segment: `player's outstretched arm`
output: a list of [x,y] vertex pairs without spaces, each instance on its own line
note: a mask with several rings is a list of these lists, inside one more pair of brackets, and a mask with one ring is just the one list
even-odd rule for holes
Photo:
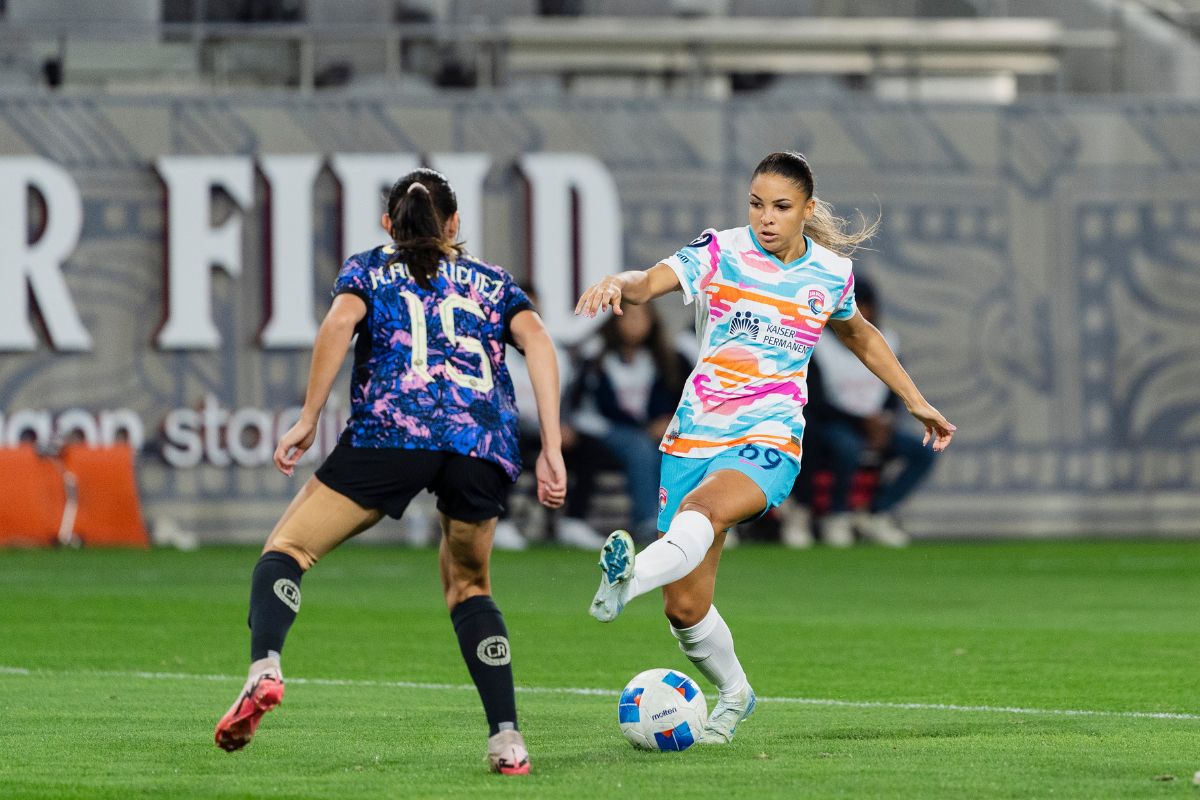
[[366,305],[362,299],[352,294],[344,293],[336,296],[318,332],[314,346],[305,400],[299,420],[282,436],[274,454],[274,463],[284,475],[292,476],[295,466],[314,441],[318,421],[350,344],[355,328],[366,314]]
[[625,301],[635,304],[642,304],[680,288],[679,278],[671,268],[662,262],[646,270],[631,270],[607,277],[590,287],[581,295],[575,310],[576,315],[593,317],[599,312],[607,311],[610,306],[615,314],[622,315],[621,303]]
[[830,320],[829,326],[846,346],[878,377],[901,398],[909,412],[926,428],[923,443],[927,444],[932,440],[934,450],[940,452],[947,448],[957,428],[924,398],[878,329],[856,312],[849,320]]
[[511,330],[514,341],[524,353],[537,407],[542,447],[535,469],[539,502],[550,508],[560,508],[565,501],[567,476],[561,450],[561,433],[559,399],[561,393],[556,349],[539,315],[530,309],[516,313],[511,322]]

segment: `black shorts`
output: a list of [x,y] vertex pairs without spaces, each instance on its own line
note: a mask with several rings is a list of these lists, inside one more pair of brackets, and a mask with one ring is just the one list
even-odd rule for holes
[[412,499],[422,490],[428,490],[438,497],[437,509],[452,519],[467,522],[477,522],[503,515],[512,481],[498,464],[482,459],[450,452],[391,448],[358,448],[339,443],[314,474],[320,482],[366,508],[378,510],[394,518],[400,518]]

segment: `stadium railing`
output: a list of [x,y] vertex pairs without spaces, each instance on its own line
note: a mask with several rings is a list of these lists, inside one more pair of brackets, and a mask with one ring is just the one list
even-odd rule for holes
[[[926,19],[882,18],[677,18],[635,17],[556,18],[516,17],[500,22],[376,24],[260,23],[163,23],[154,26],[94,23],[67,25],[0,22],[0,52],[19,48],[40,57],[60,59],[64,72],[86,83],[89,67],[100,82],[115,70],[125,80],[138,48],[145,50],[146,78],[161,77],[164,62],[176,69],[187,61],[173,45],[191,45],[197,80],[214,86],[239,85],[238,60],[219,56],[235,46],[251,49],[272,46],[289,61],[267,75],[247,76],[269,85],[293,85],[306,92],[315,89],[322,47],[355,42],[356,50],[379,57],[381,75],[398,79],[405,70],[404,49],[422,45],[452,58],[470,58],[478,86],[498,87],[514,74],[549,73],[566,77],[577,74],[678,74],[694,76],[754,72],[869,76],[886,75],[1056,74],[1067,49],[1115,49],[1118,36],[1109,30],[1065,30],[1057,20],[1024,18]],[[105,42],[125,56],[115,67],[104,50]]]

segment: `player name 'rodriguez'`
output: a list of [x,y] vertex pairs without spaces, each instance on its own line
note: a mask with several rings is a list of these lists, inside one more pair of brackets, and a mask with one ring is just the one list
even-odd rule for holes
[[[443,262],[439,270],[440,274],[453,283],[474,288],[479,294],[493,301],[497,300],[503,288],[503,282],[484,275],[462,263],[450,264]],[[388,266],[368,270],[372,291],[382,285],[389,285],[399,280],[408,279],[410,275],[404,263],[395,263]],[[385,248],[386,253],[391,248]]]

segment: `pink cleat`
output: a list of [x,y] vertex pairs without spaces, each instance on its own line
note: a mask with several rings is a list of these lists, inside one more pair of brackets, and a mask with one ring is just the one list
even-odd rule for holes
[[529,757],[522,734],[515,730],[502,730],[488,739],[488,759],[492,771],[504,775],[525,775],[530,773],[530,764]]

